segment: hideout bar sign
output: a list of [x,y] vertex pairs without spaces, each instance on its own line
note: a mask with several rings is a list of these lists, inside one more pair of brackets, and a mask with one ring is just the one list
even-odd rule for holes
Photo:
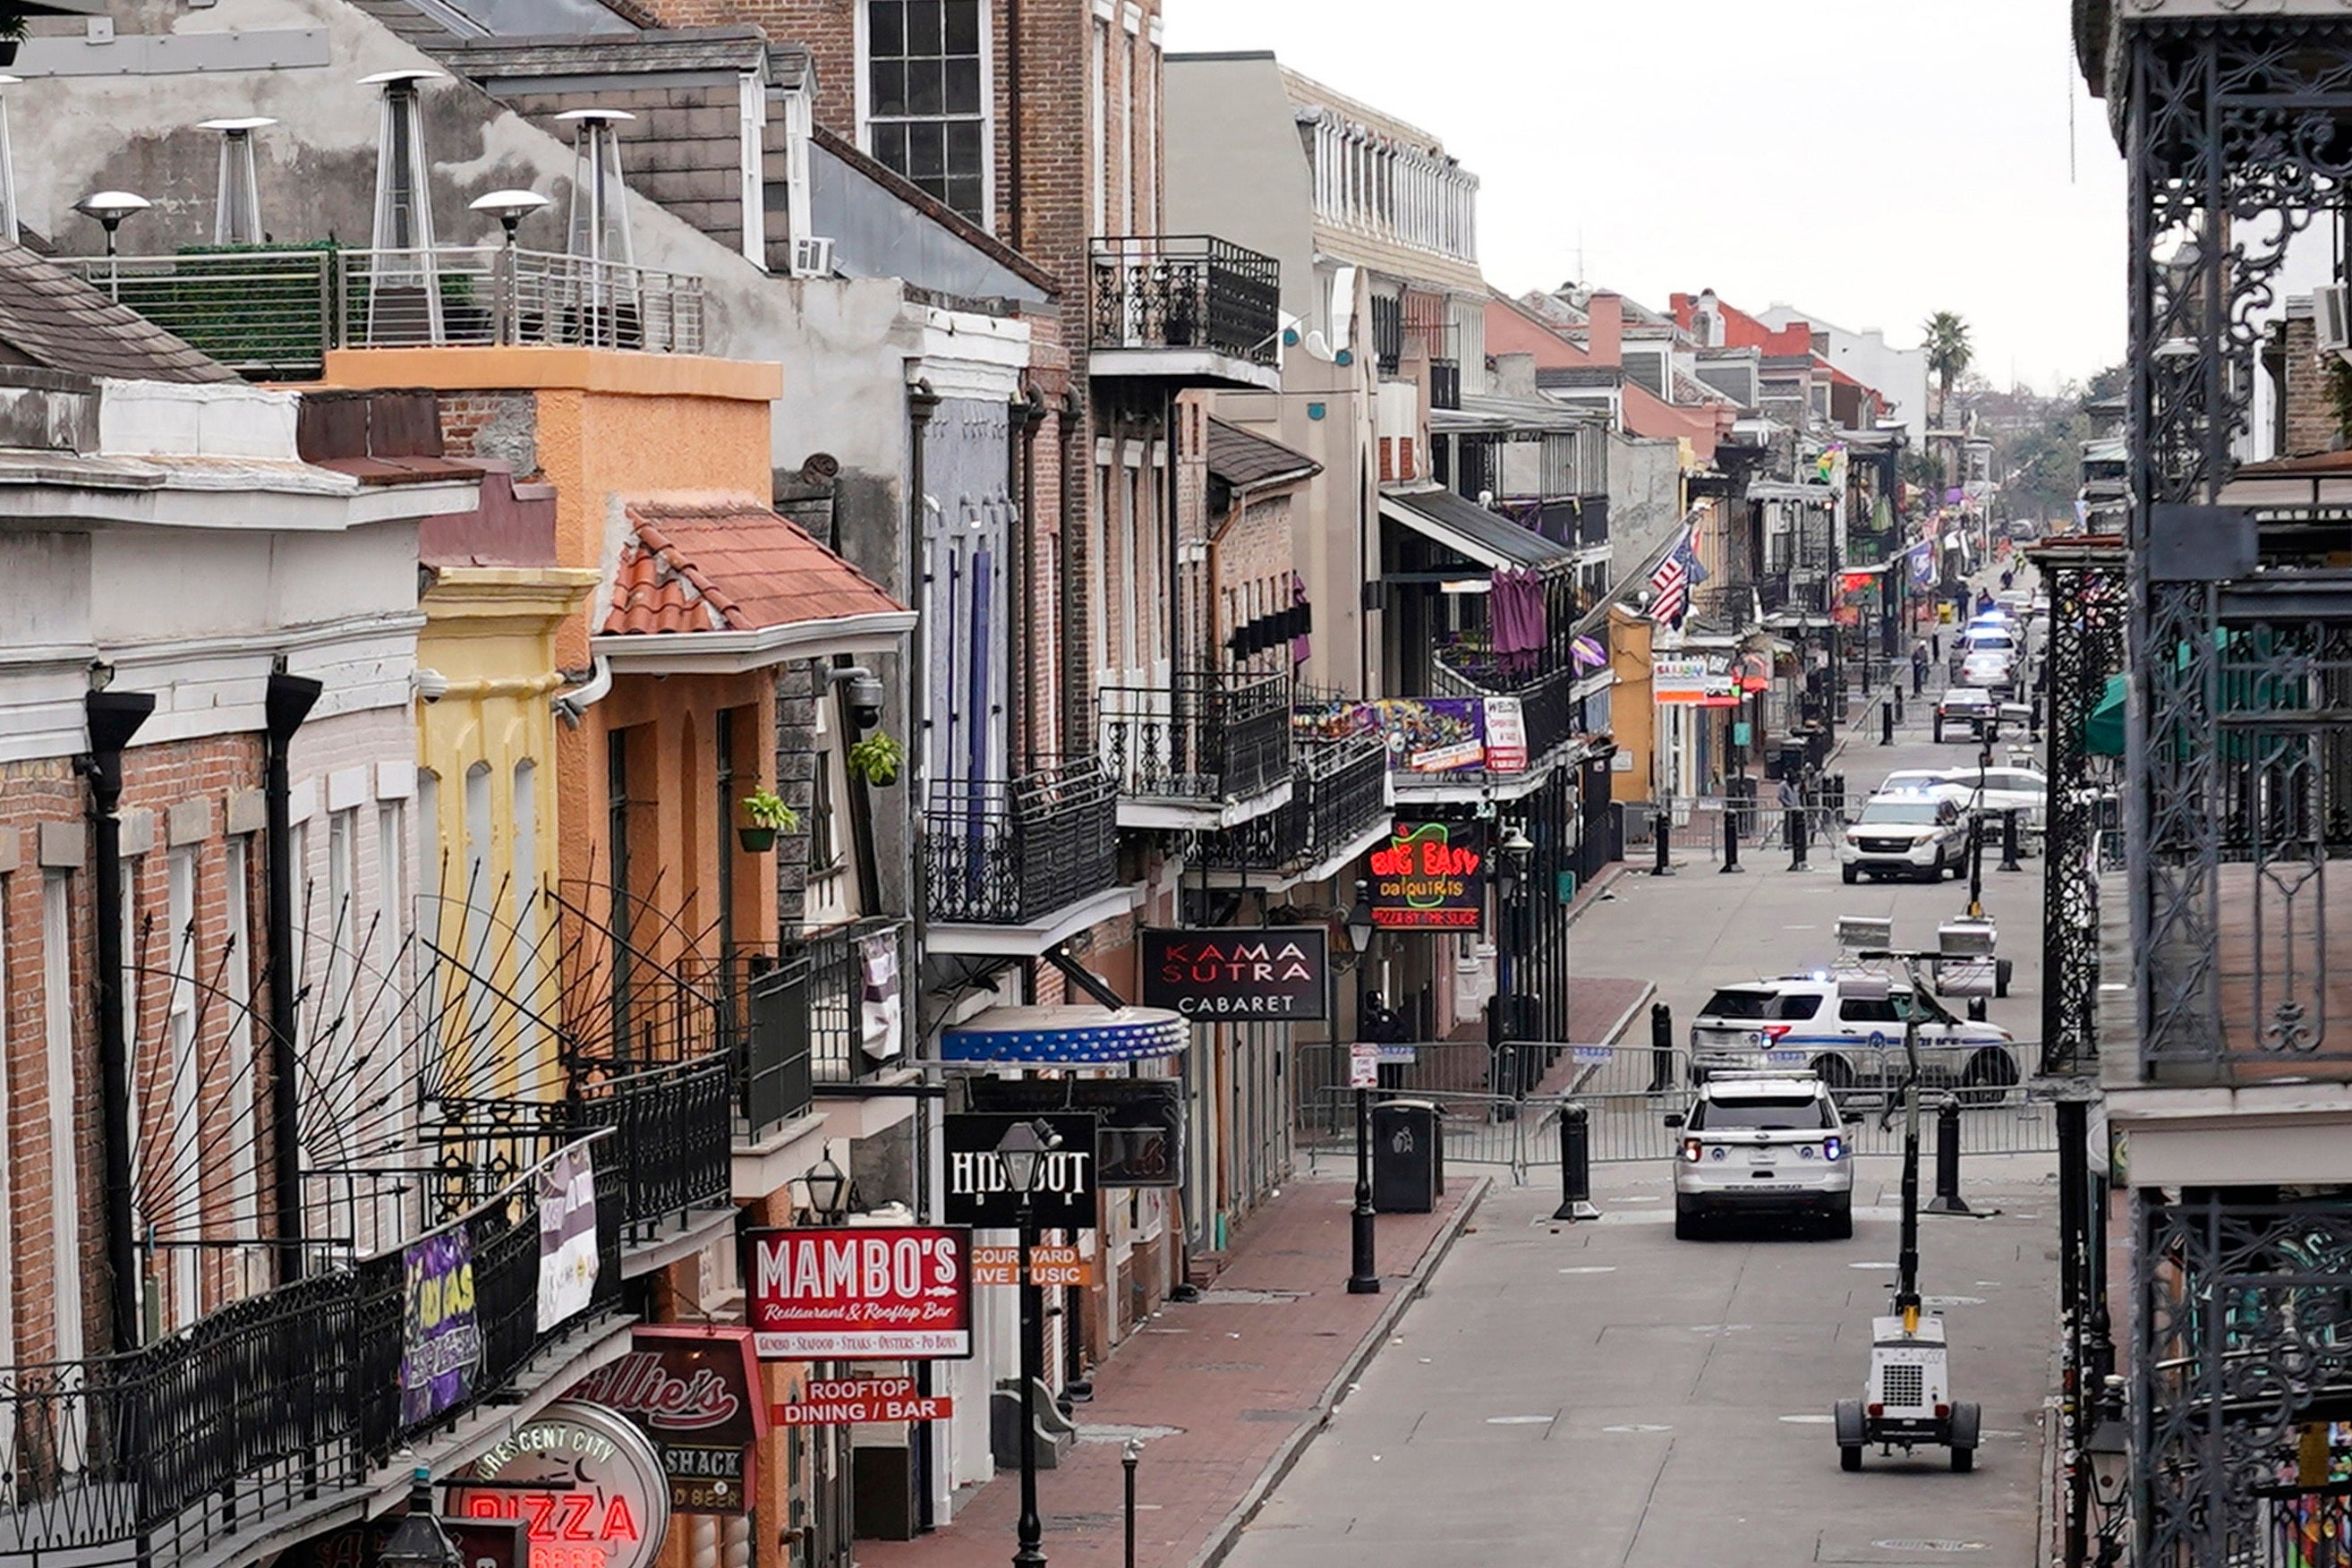
[[1020,1194],[1013,1189],[997,1150],[1007,1131],[1018,1121],[1044,1121],[1060,1138],[1060,1146],[1041,1156],[1041,1189],[1033,1195],[1033,1223],[1040,1229],[1091,1230],[1097,1227],[1097,1161],[1095,1115],[1064,1111],[1041,1115],[958,1113],[946,1116],[943,1142],[946,1169],[946,1213],[950,1224],[978,1228],[1012,1227],[1019,1224]]
[[1327,930],[1318,926],[1196,930],[1147,929],[1140,933],[1142,1005],[1176,1012],[1197,1022],[1313,1021],[1329,1017],[1329,973]]

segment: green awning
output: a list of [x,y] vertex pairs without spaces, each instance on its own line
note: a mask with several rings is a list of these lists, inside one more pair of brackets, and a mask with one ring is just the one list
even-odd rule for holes
[[2101,699],[2084,722],[2084,745],[2087,754],[2121,757],[2126,752],[2125,723],[2126,677],[2121,673],[2108,678]]

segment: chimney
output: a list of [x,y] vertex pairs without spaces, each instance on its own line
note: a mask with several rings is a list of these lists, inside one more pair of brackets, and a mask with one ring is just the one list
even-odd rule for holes
[[2290,300],[2284,327],[2283,456],[2305,456],[2343,449],[2344,433],[2327,390],[2327,357],[2318,352],[2312,302],[2307,296]]
[[1587,353],[1592,363],[1601,366],[1615,366],[1621,363],[1623,315],[1621,297],[1611,291],[1595,290],[1588,300]]

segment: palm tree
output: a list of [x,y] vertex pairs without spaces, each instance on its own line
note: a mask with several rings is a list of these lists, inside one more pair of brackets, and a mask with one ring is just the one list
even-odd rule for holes
[[1973,356],[1966,321],[1954,311],[1938,310],[1922,327],[1928,367],[1938,383],[1937,426],[1944,426],[1949,397],[1955,384],[1970,363]]

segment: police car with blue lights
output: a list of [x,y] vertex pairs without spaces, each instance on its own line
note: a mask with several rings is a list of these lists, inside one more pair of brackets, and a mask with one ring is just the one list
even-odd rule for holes
[[1801,1070],[1717,1073],[1697,1092],[1687,1112],[1668,1114],[1664,1121],[1680,1133],[1675,1156],[1675,1235],[1679,1239],[1695,1239],[1711,1219],[1723,1216],[1769,1215],[1802,1216],[1817,1220],[1835,1237],[1852,1237],[1853,1172],[1846,1129],[1860,1114],[1843,1111],[1815,1073]]
[[2019,1083],[2021,1076],[2013,1037],[2006,1028],[1956,1017],[1930,994],[1915,991],[1905,980],[1823,970],[1720,987],[1699,1010],[1690,1028],[1691,1072],[1695,1087],[1723,1072],[1796,1068],[1811,1070],[1832,1091],[1895,1083],[1902,1073],[1905,1022],[1916,1011],[1922,1074],[1927,1085],[1958,1088],[1967,1101],[1997,1099]]

